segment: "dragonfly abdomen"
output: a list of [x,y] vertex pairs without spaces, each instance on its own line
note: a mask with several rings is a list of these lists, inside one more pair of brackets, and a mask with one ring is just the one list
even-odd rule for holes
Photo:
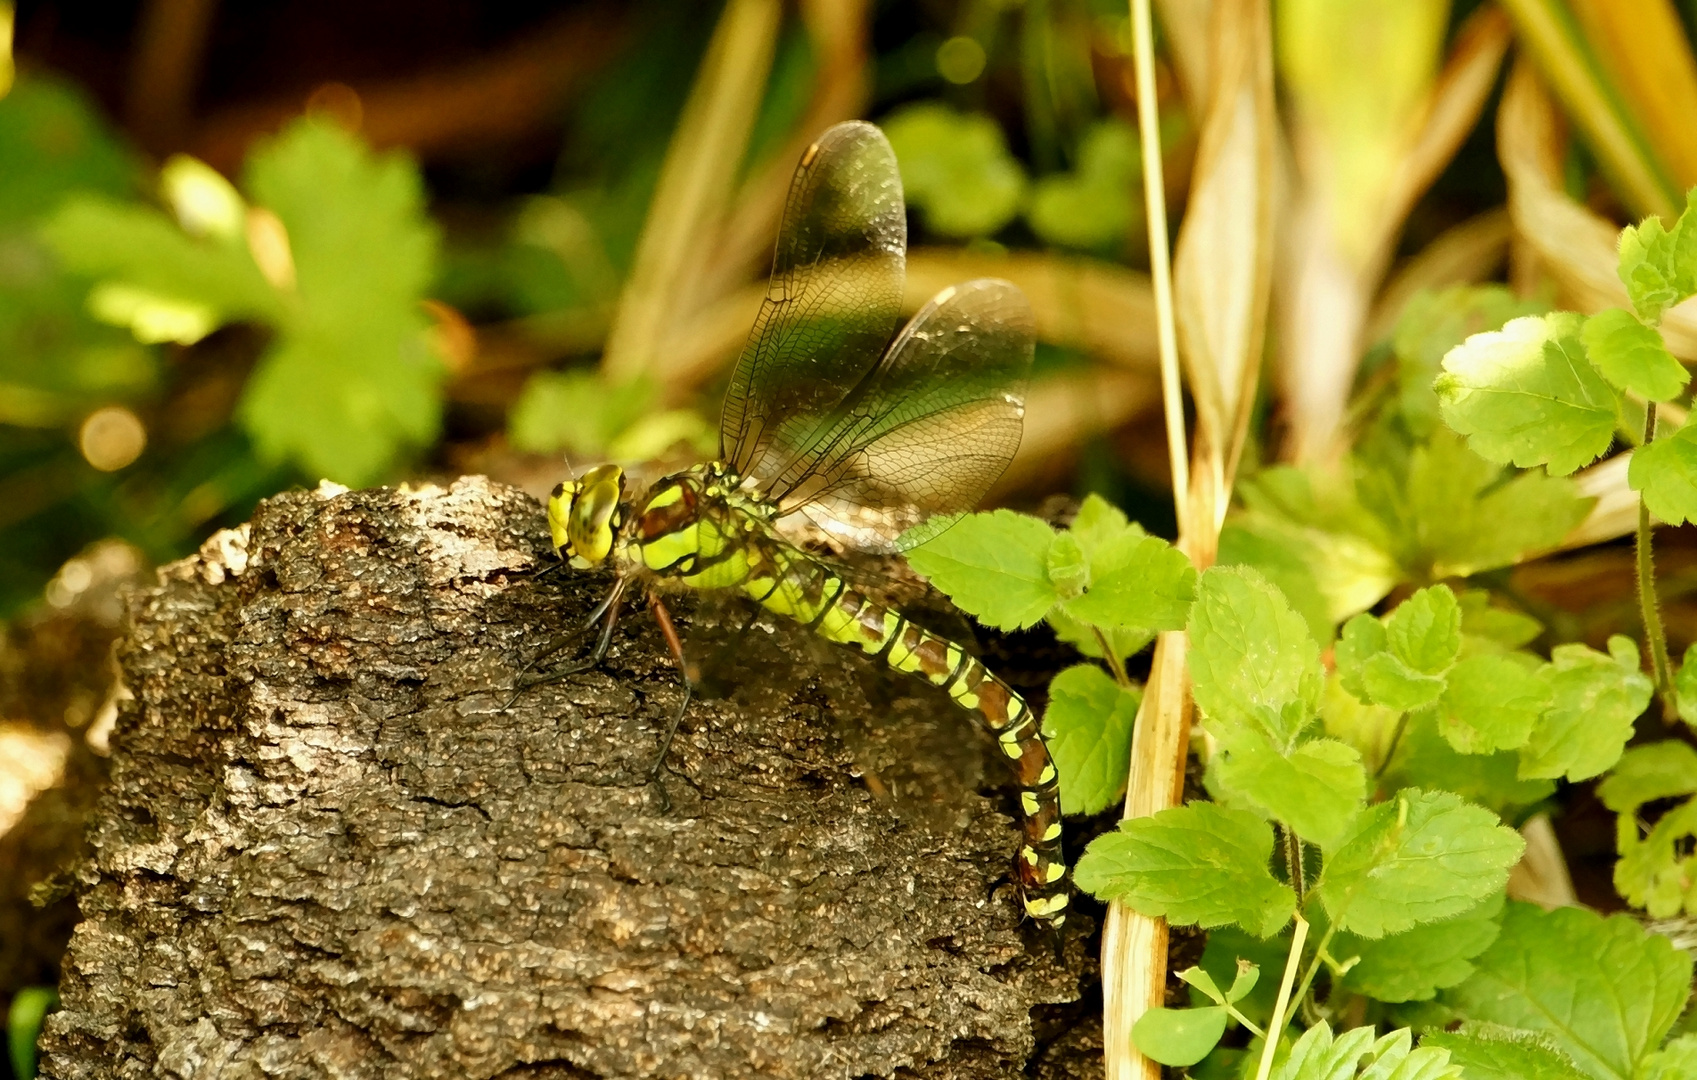
[[897,670],[945,689],[959,706],[968,710],[993,737],[1012,768],[1020,790],[1023,840],[1016,869],[1029,916],[1054,927],[1063,923],[1068,902],[1056,770],[1040,734],[1037,715],[1012,687],[955,643],[915,625],[897,611],[848,586],[844,580],[810,560],[779,555],[766,566],[757,568],[742,585],[745,593],[770,611],[801,622],[827,640],[859,648]]

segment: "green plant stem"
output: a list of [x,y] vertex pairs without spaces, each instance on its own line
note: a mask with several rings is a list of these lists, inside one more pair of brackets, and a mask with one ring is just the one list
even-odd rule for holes
[[1133,684],[1124,666],[1123,662],[1116,654],[1104,632],[1098,627],[1092,625],[1091,629],[1102,651],[1104,661],[1109,668],[1117,684],[1124,688],[1131,688]]
[[1285,1019],[1291,998],[1291,987],[1310,925],[1299,914],[1295,915],[1295,930],[1283,977],[1273,1013],[1268,1025],[1261,1056],[1256,1075],[1256,1080],[1266,1080],[1270,1074],[1279,1036],[1285,1026]]
[[1391,739],[1380,762],[1373,775],[1373,779],[1376,783],[1383,775],[1399,746],[1410,720],[1410,713],[1406,711],[1401,714],[1398,720]]
[[1301,840],[1288,825],[1280,825],[1283,834],[1289,882],[1296,895],[1297,908],[1300,910],[1304,903],[1305,887],[1302,846]]
[[[1649,512],[1641,494],[1636,542],[1637,584],[1642,618],[1658,694],[1663,703],[1664,719],[1671,722],[1677,717],[1665,632],[1660,615],[1654,579],[1652,532]],[[1647,406],[1643,445],[1648,446],[1655,436],[1657,405],[1653,402]]]

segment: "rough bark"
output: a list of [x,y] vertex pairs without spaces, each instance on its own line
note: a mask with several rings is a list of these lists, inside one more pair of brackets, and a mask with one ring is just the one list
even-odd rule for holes
[[112,779],[89,828],[93,855],[80,875],[82,916],[64,963],[63,1010],[48,1020],[43,1075],[70,1080],[115,1077],[981,1077],[1089,1075],[1096,1062],[1091,1033],[1044,1004],[1076,1000],[1087,926],[1071,926],[1063,965],[1019,919],[1011,890],[989,891],[1006,869],[1016,837],[993,783],[978,793],[985,742],[943,698],[844,651],[814,652],[800,629],[757,627],[739,646],[734,695],[690,706],[658,792],[645,776],[682,690],[659,635],[639,607],[627,612],[602,668],[526,691],[503,710],[520,669],[557,632],[583,618],[608,583],[596,574],[533,575],[547,560],[541,513],[524,494],[474,477],[440,490],[289,493],[262,504],[249,526],[217,537],[133,599],[119,660],[130,691],[113,739]]

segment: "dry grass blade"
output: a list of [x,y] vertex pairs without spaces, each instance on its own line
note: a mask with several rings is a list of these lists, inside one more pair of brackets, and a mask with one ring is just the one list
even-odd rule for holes
[[777,0],[730,0],[722,13],[668,150],[629,276],[615,314],[602,363],[603,371],[614,381],[625,381],[649,372],[678,312],[678,297],[691,275],[700,269],[691,262],[703,249],[702,236],[722,218],[764,90],[782,10]]
[[1132,419],[1153,410],[1159,403],[1160,387],[1153,370],[1141,373],[1105,368],[1058,374],[1037,380],[1027,391],[1024,432],[1018,453],[992,493],[1008,493],[1035,488],[1039,481],[1061,482],[1071,467],[1077,449],[1085,440],[1120,427]]
[[1637,0],[1631,4],[1613,0],[1572,0],[1573,10],[1585,30],[1588,44],[1625,102],[1626,112],[1644,128],[1645,141],[1680,187],[1697,184],[1697,127],[1690,122],[1697,113],[1697,66],[1678,14],[1669,0]]
[[1170,57],[1176,71],[1186,104],[1194,117],[1206,115],[1213,84],[1210,68],[1212,44],[1210,36],[1215,0],[1155,0]]
[[[1585,313],[1629,305],[1628,295],[1616,272],[1618,227],[1568,196],[1561,182],[1566,142],[1562,120],[1534,70],[1524,62],[1515,64],[1498,112],[1498,153],[1509,184],[1509,209],[1518,237],[1534,251],[1561,290],[1563,303]],[[1697,301],[1689,300],[1666,313],[1660,327],[1669,348],[1684,360],[1697,359]]]
[[868,6],[865,0],[807,0],[799,6],[817,62],[817,75],[809,105],[788,139],[739,189],[725,223],[709,237],[692,310],[716,303],[754,273],[769,269],[774,239],[797,160],[816,136],[835,123],[860,115],[868,95]]
[[1615,90],[1593,63],[1584,42],[1576,37],[1574,24],[1560,0],[1503,0],[1503,6],[1513,18],[1521,39],[1579,127],[1602,168],[1610,176],[1618,193],[1637,213],[1666,215],[1677,211],[1677,194],[1618,101]]
[[1210,469],[1219,498],[1204,520],[1217,532],[1246,429],[1260,366],[1272,271],[1274,164],[1277,135],[1273,98],[1270,21],[1265,5],[1254,0],[1222,0],[1215,8],[1212,105],[1203,125],[1184,225],[1178,239],[1175,261],[1176,316],[1196,414],[1198,467]]
[[[1000,277],[1019,285],[1033,306],[1039,338],[1047,343],[1076,349],[1120,367],[1151,372],[1157,363],[1153,300],[1147,277],[1105,262],[1045,253],[1016,253],[1005,256],[978,255],[954,249],[916,249],[908,254],[904,312],[913,314],[943,288],[976,277]],[[765,286],[749,286],[706,309],[667,341],[651,370],[670,396],[678,399],[713,376],[742,347],[765,294]]]
[[[1341,36],[1339,25],[1361,33],[1393,69],[1402,71],[1403,96],[1387,96],[1387,114],[1370,118],[1373,126],[1336,100],[1353,92],[1368,93],[1372,71],[1358,64],[1339,74],[1312,43],[1295,55],[1313,69],[1306,107],[1296,109],[1295,145],[1303,179],[1285,245],[1293,264],[1280,278],[1281,373],[1291,421],[1286,456],[1299,461],[1329,461],[1340,452],[1345,406],[1358,365],[1370,298],[1375,293],[1409,209],[1454,155],[1487,101],[1508,42],[1508,23],[1493,9],[1483,9],[1465,23],[1442,70],[1415,98],[1410,98],[1415,45],[1400,44],[1379,27],[1376,37],[1350,22],[1325,26],[1325,32]],[[1288,52],[1303,35],[1301,26],[1280,32]],[[1403,17],[1419,37],[1432,28],[1414,17]]]

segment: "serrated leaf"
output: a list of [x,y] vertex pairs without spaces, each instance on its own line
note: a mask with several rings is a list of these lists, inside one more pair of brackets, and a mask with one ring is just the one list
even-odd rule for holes
[[1369,808],[1359,816],[1351,832],[1328,857],[1316,891],[1336,926],[1365,938],[1376,938],[1461,914],[1504,886],[1508,872],[1526,846],[1517,833],[1499,824],[1494,814],[1449,792],[1406,789],[1390,801]]
[[1455,660],[1460,648],[1461,611],[1453,592],[1445,585],[1439,584],[1418,591],[1399,604],[1385,621],[1388,648],[1413,671],[1429,675],[1442,674]]
[[1273,1069],[1271,1076],[1276,1080],[1352,1080],[1359,1075],[1362,1080],[1461,1080],[1461,1068],[1450,1065],[1448,1052],[1437,1047],[1411,1049],[1412,1035],[1406,1027],[1376,1038],[1376,1029],[1371,1026],[1352,1029],[1334,1037],[1329,1025],[1323,1021],[1305,1032],[1290,1049],[1288,1056]]
[[1504,898],[1495,895],[1458,917],[1421,925],[1377,939],[1365,939],[1343,931],[1336,935],[1329,952],[1342,963],[1354,957],[1359,961],[1339,978],[1340,987],[1385,1002],[1428,1001],[1440,990],[1461,983],[1473,973],[1472,961],[1497,938]]
[[1065,600],[1070,600],[1080,596],[1091,583],[1090,565],[1082,546],[1070,532],[1059,532],[1053,536],[1046,559],[1048,576],[1057,594]]
[[1110,650],[1121,659],[1135,655],[1155,639],[1156,631],[1132,627],[1094,627],[1068,615],[1064,608],[1057,606],[1050,609],[1045,618],[1057,637],[1073,647],[1086,657],[1098,659],[1105,658],[1101,640],[1097,636],[1098,632],[1106,639]]
[[1599,784],[1597,795],[1608,809],[1621,814],[1629,814],[1645,803],[1676,796],[1697,793],[1697,750],[1680,740],[1667,740],[1628,749],[1622,756],[1612,773]]
[[1539,621],[1523,613],[1492,606],[1489,592],[1480,588],[1463,592],[1457,599],[1462,611],[1462,631],[1464,635],[1485,639],[1509,649],[1519,648],[1536,639],[1544,628]]
[[1168,1066],[1185,1067],[1201,1061],[1217,1044],[1224,1033],[1230,1015],[1222,1006],[1208,1006],[1200,1008],[1180,1009],[1157,1007],[1148,1010],[1135,1022],[1132,1032],[1132,1040],[1143,1054],[1155,1061]]
[[1091,555],[1103,544],[1128,532],[1143,536],[1144,532],[1140,526],[1130,522],[1124,512],[1101,496],[1093,493],[1083,499],[1068,531],[1079,543],[1087,555]]
[[1638,1080],[1690,1080],[1697,1075],[1697,1034],[1687,1034],[1671,1041],[1661,1050],[1647,1058],[1642,1065]]
[[1042,720],[1044,738],[1059,773],[1062,810],[1067,815],[1096,813],[1110,805],[1124,791],[1129,765],[1129,751],[1133,724],[1142,696],[1140,689],[1122,687],[1095,665],[1078,665],[1062,671],[1050,684],[1050,705]]
[[1411,669],[1390,652],[1381,652],[1367,658],[1359,673],[1360,684],[1365,691],[1369,702],[1402,711],[1410,711],[1426,707],[1437,701],[1445,688],[1444,678],[1434,675],[1424,675]]
[[1673,682],[1678,713],[1681,719],[1689,725],[1697,726],[1697,643],[1688,647],[1675,674]]
[[1124,820],[1117,831],[1103,835],[1091,844],[1075,867],[1074,880],[1078,887],[1100,898],[1121,901],[1142,914],[1205,927],[1235,923],[1264,938],[1284,925],[1296,908],[1293,890],[1274,879],[1268,868],[1274,842],[1271,826],[1252,813],[1197,801],[1149,816]]
[[1220,724],[1248,724],[1261,727],[1276,746],[1288,745],[1317,711],[1323,681],[1318,648],[1304,624],[1274,587],[1248,568],[1213,567],[1201,576],[1189,621],[1190,659],[1196,704],[1210,721]]
[[1461,1066],[1466,1080],[1589,1080],[1548,1037],[1533,1032],[1487,1024],[1469,1023],[1457,1031],[1430,1031],[1422,1037],[1422,1045],[1448,1050],[1453,1063]]
[[1697,520],[1697,426],[1689,425],[1635,450],[1628,466],[1628,483],[1632,489],[1640,492],[1647,507],[1654,516],[1672,525]]
[[1449,673],[1439,707],[1439,731],[1458,752],[1479,755],[1499,750],[1517,750],[1526,743],[1538,719],[1551,702],[1551,690],[1538,674],[1504,655],[1478,655],[1459,661]]
[[1620,815],[1616,823],[1617,852],[1620,856],[1613,870],[1613,882],[1617,891],[1632,905],[1643,908],[1652,918],[1664,919],[1682,915],[1697,915],[1697,855],[1693,855],[1693,841],[1697,839],[1697,800],[1688,800],[1661,814],[1642,836],[1643,827],[1633,814]]
[[1197,574],[1185,555],[1161,539],[1127,531],[1097,544],[1090,557],[1088,592],[1065,602],[1065,611],[1076,619],[1103,627],[1113,626],[1155,630],[1182,629],[1195,593]]
[[1691,992],[1692,958],[1622,914],[1607,919],[1575,906],[1545,912],[1531,904],[1510,902],[1497,941],[1476,960],[1477,971],[1470,979],[1445,993],[1444,1000],[1466,1018],[1544,1033],[1590,1077],[1632,1080],[1674,1024]]
[[1221,739],[1220,750],[1209,763],[1210,784],[1234,803],[1245,803],[1292,828],[1304,839],[1323,846],[1335,842],[1350,826],[1366,795],[1367,777],[1357,750],[1332,738],[1304,742],[1287,756],[1279,753],[1259,730],[1244,727]]
[[1528,468],[1545,464],[1552,475],[1564,476],[1593,461],[1608,449],[1618,420],[1619,398],[1587,360],[1579,335],[1583,317],[1571,312],[1516,318],[1499,331],[1475,335],[1444,357],[1444,373],[1434,382],[1443,417],[1452,429],[1468,437],[1469,446],[1486,460]]
[[1630,651],[1630,664],[1580,644],[1561,644],[1552,649],[1552,662],[1539,673],[1551,693],[1551,703],[1539,719],[1526,746],[1521,749],[1520,775],[1530,778],[1566,778],[1572,782],[1596,776],[1615,765],[1633,731],[1633,722],[1647,707],[1654,689],[1651,680],[1639,670],[1637,651],[1631,640],[1616,635],[1609,644],[1624,643]]
[[1631,312],[1616,308],[1603,311],[1586,319],[1581,336],[1587,355],[1600,374],[1613,385],[1655,402],[1669,401],[1682,394],[1690,375],[1667,349],[1658,331],[1640,322]]
[[1522,779],[1518,776],[1518,754],[1511,752],[1473,755],[1459,753],[1439,734],[1435,709],[1409,714],[1405,730],[1381,782],[1388,791],[1401,787],[1441,788],[1449,790],[1505,816],[1546,799],[1556,790],[1553,781]]
[[1626,286],[1630,300],[1640,317],[1653,324],[1659,321],[1665,309],[1677,303],[1697,288],[1697,223],[1690,212],[1692,198],[1688,192],[1687,206],[1671,232],[1665,229],[1660,219],[1652,217],[1622,230],[1619,238],[1617,274]]
[[1365,667],[1368,660],[1387,651],[1389,646],[1388,635],[1382,622],[1371,614],[1363,613],[1354,616],[1345,623],[1334,647],[1334,659],[1339,677],[1344,688],[1361,702],[1372,703],[1373,699],[1365,683]]
[[[1273,522],[1266,514],[1238,513],[1228,520],[1220,535],[1216,564],[1246,566],[1255,569],[1282,593],[1308,626],[1310,633],[1317,641],[1330,639],[1333,632],[1332,608],[1314,567],[1322,558],[1315,546],[1307,541],[1304,531],[1287,523]],[[1332,577],[1333,583],[1346,572],[1340,568]]]
[[1004,630],[1022,629],[1038,622],[1059,599],[1048,576],[1047,552],[1054,533],[1047,523],[1006,509],[966,515],[945,532],[906,552],[907,562],[961,608],[985,624]]

